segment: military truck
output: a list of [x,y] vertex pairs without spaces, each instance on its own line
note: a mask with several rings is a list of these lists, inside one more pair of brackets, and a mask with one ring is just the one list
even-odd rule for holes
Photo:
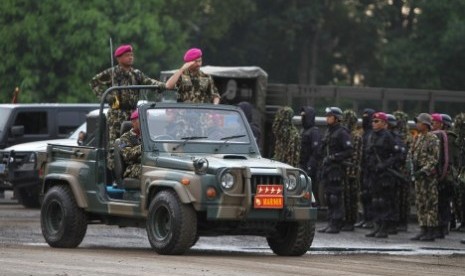
[[[299,256],[305,254],[313,242],[317,212],[311,190],[312,181],[304,171],[279,162],[261,157],[251,130],[243,113],[238,107],[225,105],[147,102],[139,106],[142,144],[141,162],[142,170],[140,178],[123,178],[124,165],[118,147],[114,147],[115,169],[112,174],[107,173],[106,155],[109,148],[105,143],[105,115],[101,113],[95,146],[71,146],[50,144],[47,149],[47,160],[42,191],[45,195],[41,211],[41,229],[46,242],[52,247],[69,248],[78,247],[85,235],[88,224],[104,224],[125,227],[145,227],[152,248],[159,254],[175,255],[182,254],[194,245],[200,236],[237,235],[253,235],[264,236],[273,252],[283,256]],[[152,89],[154,86],[130,86],[123,89]],[[109,93],[123,87],[112,87],[104,93],[102,100]]]

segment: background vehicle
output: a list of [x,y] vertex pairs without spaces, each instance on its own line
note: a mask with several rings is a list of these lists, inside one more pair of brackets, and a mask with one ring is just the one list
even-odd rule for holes
[[[115,180],[106,173],[106,148],[104,136],[105,116],[101,112],[96,146],[80,146],[49,145],[47,151],[47,161],[43,186],[44,200],[41,211],[42,234],[51,247],[76,247],[81,243],[89,223],[102,223],[111,225],[145,227],[151,247],[159,254],[181,254],[194,245],[199,236],[224,235],[254,235],[265,236],[271,249],[278,255],[295,256],[305,254],[313,242],[317,209],[312,206],[311,181],[304,171],[285,164],[261,157],[251,130],[243,113],[238,107],[226,105],[164,103],[146,103],[139,107],[142,139],[142,174],[140,179],[121,178],[124,167],[120,161],[118,150],[115,151]],[[148,86],[134,86],[128,89],[143,88]],[[106,93],[121,88],[112,87]]]
[[35,141],[65,138],[85,121],[87,113],[98,108],[99,104],[47,104],[0,104],[0,149],[2,149],[17,144]]

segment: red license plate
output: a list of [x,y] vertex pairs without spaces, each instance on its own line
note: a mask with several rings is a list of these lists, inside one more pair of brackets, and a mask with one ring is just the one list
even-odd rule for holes
[[254,201],[254,208],[261,209],[259,208],[266,209],[282,209],[284,204],[283,195],[283,185],[257,185],[256,194]]

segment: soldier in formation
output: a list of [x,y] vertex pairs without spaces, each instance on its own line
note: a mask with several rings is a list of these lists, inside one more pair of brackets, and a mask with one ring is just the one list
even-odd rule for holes
[[[362,207],[362,218],[359,222],[355,224],[355,227],[369,229],[373,228],[373,217],[371,205],[372,201],[368,175],[364,170],[362,170],[361,179],[360,195],[360,199]],[[362,116],[362,127],[363,131],[362,138],[362,156],[361,165],[364,169],[368,167],[367,150],[367,143],[372,133],[372,117],[375,112],[372,108],[364,108]]]
[[344,212],[343,193],[346,180],[346,166],[348,161],[352,155],[353,147],[349,131],[340,124],[343,118],[343,113],[341,109],[337,107],[329,107],[325,109],[328,128],[322,142],[321,153],[323,160],[320,176],[320,181],[324,188],[325,197],[328,207],[327,211],[328,225],[318,231],[321,233],[328,233],[332,234],[339,233],[341,229],[344,217]]
[[398,122],[396,118],[393,114],[387,114],[387,129],[391,134],[394,139],[396,147],[396,151],[398,155],[398,158],[396,162],[394,162],[390,171],[393,181],[392,185],[393,189],[392,193],[394,198],[395,199],[391,201],[390,212],[392,215],[387,227],[387,234],[397,234],[400,223],[401,203],[403,202],[400,199],[402,195],[401,191],[402,191],[403,186],[411,185],[409,179],[403,172],[405,164],[407,153],[406,145],[403,141],[401,134],[398,128]]
[[294,115],[294,110],[290,107],[284,107],[279,109],[275,116],[272,126],[272,129],[275,139],[274,155],[273,159],[290,165],[295,167],[299,167],[301,149],[300,148],[301,144],[299,131],[292,123],[292,119]]
[[417,210],[417,218],[421,229],[419,233],[412,238],[412,240],[431,241],[435,241],[436,231],[438,224],[438,185],[436,168],[439,161],[439,153],[440,149],[439,140],[436,135],[430,132],[432,125],[432,118],[430,114],[424,113],[420,113],[415,119],[416,126],[419,133],[418,133],[410,150],[412,158],[414,175],[414,182],[416,198],[415,203]]
[[387,129],[387,115],[382,112],[378,112],[373,115],[372,124],[372,133],[367,141],[366,150],[366,159],[368,166],[366,171],[369,188],[371,195],[371,205],[375,226],[373,230],[365,236],[369,237],[384,238],[388,237],[388,228],[392,225],[393,219],[393,204],[395,193],[395,179],[392,171],[395,163],[399,161],[400,157],[400,149],[393,136]]
[[307,172],[307,174],[311,177],[312,181],[312,191],[317,201],[318,206],[319,202],[320,195],[318,189],[318,184],[317,179],[319,163],[319,157],[318,155],[320,151],[321,141],[321,134],[319,128],[315,124],[315,111],[313,107],[306,106],[301,108],[300,112],[302,123],[301,146],[300,163],[300,168]]
[[397,195],[398,221],[397,230],[404,232],[408,230],[408,222],[410,214],[411,198],[411,187],[413,184],[411,180],[411,172],[412,168],[411,155],[409,154],[409,150],[413,142],[413,136],[412,136],[408,126],[408,115],[402,111],[395,111],[393,114],[396,120],[396,125],[394,129],[397,137],[401,140],[400,144],[404,146],[406,154],[404,159],[397,165],[399,173],[404,177],[404,182],[401,178],[398,183]]
[[357,126],[358,119],[356,113],[352,110],[348,109],[343,112],[343,125],[350,131],[352,146],[353,144],[353,151],[346,168],[347,180],[343,193],[345,214],[344,225],[341,229],[343,231],[354,231],[354,225],[357,221],[359,200],[360,184],[361,166],[362,150],[363,146],[362,139],[362,131]]

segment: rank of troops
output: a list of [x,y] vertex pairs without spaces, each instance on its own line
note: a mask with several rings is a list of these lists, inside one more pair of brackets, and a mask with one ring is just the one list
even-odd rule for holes
[[337,107],[329,107],[325,109],[327,128],[324,135],[315,124],[315,110],[311,107],[301,107],[300,112],[302,120],[302,132],[292,125],[293,110],[288,106],[277,111],[272,130],[276,139],[274,151],[274,159],[299,167],[307,172],[313,181],[313,191],[318,205],[326,205],[328,224],[317,232],[334,234],[343,231],[352,231],[356,228],[371,229],[365,237],[384,238],[407,230],[411,204],[415,204],[417,219],[421,230],[410,240],[431,241],[443,238],[451,231],[465,229],[465,113],[458,114],[453,120],[449,115],[436,113],[432,114],[421,113],[414,117],[415,128],[410,131],[406,112],[398,111],[388,114],[367,108],[363,111],[360,125],[356,113],[352,110],[343,111]]

